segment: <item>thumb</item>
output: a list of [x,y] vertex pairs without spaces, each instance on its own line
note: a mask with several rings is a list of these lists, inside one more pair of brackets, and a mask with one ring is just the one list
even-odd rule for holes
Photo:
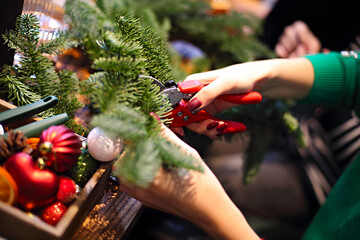
[[189,102],[187,105],[187,108],[191,111],[196,111],[201,109],[209,105],[214,99],[220,95],[220,94],[214,86],[218,84],[214,84],[216,81],[208,85],[203,88],[197,93],[194,96]]
[[222,76],[213,81],[209,84],[204,87],[198,92],[192,98],[187,105],[187,108],[191,111],[196,111],[201,109],[207,106],[212,103],[215,99],[221,95],[231,93],[232,88],[231,90],[230,84],[226,84],[226,76]]
[[200,90],[189,102],[186,107],[191,111],[195,111],[200,109],[210,104],[213,99],[213,90],[212,83],[221,75],[222,69],[216,69],[218,70],[214,70],[200,73],[192,74],[186,77],[184,81],[196,80],[202,83],[205,87]]

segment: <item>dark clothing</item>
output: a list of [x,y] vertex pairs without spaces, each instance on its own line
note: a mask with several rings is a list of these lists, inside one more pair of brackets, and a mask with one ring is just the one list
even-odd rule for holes
[[13,50],[9,50],[8,46],[4,43],[4,40],[2,36],[5,32],[16,27],[15,26],[16,19],[21,13],[23,4],[23,0],[18,0],[4,1],[5,0],[1,1],[0,16],[0,67],[6,64],[12,65],[13,64],[14,52]]
[[322,48],[327,48],[334,51],[340,51],[350,49],[349,44],[356,41],[356,36],[360,34],[360,16],[359,12],[360,6],[360,1],[356,0],[279,0],[265,20],[261,40],[272,49],[274,49],[276,43],[283,32],[285,27],[291,24],[297,20],[302,20],[308,25],[310,29],[318,38],[322,44]]

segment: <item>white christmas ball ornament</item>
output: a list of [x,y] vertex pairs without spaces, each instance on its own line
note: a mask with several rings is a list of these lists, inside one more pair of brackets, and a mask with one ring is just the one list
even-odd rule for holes
[[113,160],[119,155],[122,149],[123,145],[123,143],[121,139],[117,137],[109,137],[104,131],[97,127],[93,129],[92,129],[88,135],[87,140],[88,146],[88,150],[91,156],[95,158],[95,159],[99,161],[106,162]]

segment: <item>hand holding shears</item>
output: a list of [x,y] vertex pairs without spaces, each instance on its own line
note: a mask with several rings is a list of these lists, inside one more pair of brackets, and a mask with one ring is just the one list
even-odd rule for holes
[[[206,119],[210,119],[216,121],[220,121],[225,122],[227,126],[222,133],[238,133],[242,132],[246,130],[246,126],[242,123],[234,121],[225,120],[221,120],[214,117],[204,110],[193,112],[187,108],[187,104],[194,94],[201,90],[204,86],[201,82],[194,80],[176,83],[172,81],[166,83],[165,85],[153,78],[153,82],[160,87],[160,91],[167,96],[169,100],[172,105],[173,109],[168,117],[169,119],[172,118],[172,122],[169,127],[182,127],[195,122],[199,122]],[[262,97],[260,93],[254,91],[249,93],[239,94],[234,94],[222,95],[217,98],[235,104],[254,104],[258,103],[262,101]]]

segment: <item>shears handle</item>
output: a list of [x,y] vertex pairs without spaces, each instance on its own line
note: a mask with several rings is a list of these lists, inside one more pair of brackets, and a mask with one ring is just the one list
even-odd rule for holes
[[[260,103],[262,100],[262,96],[259,92],[253,91],[252,92],[241,94],[232,94],[222,95],[217,98],[217,99],[221,99],[235,104],[243,104],[241,105],[248,104],[253,104]],[[191,81],[179,82],[177,87],[181,90],[180,91],[186,94],[187,93],[192,94],[197,92],[201,90],[204,86],[200,81],[196,80],[189,80]]]
[[[193,113],[187,109],[186,105],[189,100],[182,99],[171,112],[168,118],[173,118],[171,125],[173,127],[182,127],[194,122],[199,122],[206,119],[210,119],[216,121],[221,121],[225,122],[229,126],[222,133],[230,133],[230,134],[242,132],[246,130],[246,126],[242,123],[234,121],[224,120],[219,119],[215,118],[209,114],[204,110]],[[260,93],[254,91],[249,93],[239,94],[234,94],[222,95],[217,98],[236,104],[254,104],[262,102],[262,97]],[[180,91],[185,94],[193,94],[201,90],[204,86],[200,81],[194,80],[189,81],[181,82],[177,85]]]
[[215,121],[222,121],[226,123],[227,123],[228,127],[222,132],[226,133],[238,133],[242,132],[246,130],[246,126],[242,123],[234,121],[224,120],[222,120],[215,118],[203,110],[199,111],[200,112],[193,113],[186,108],[186,103],[188,102],[184,100],[180,100],[182,101],[173,109],[168,117],[173,119],[171,125],[173,127],[182,127],[194,122],[199,122],[206,119],[211,119]]

